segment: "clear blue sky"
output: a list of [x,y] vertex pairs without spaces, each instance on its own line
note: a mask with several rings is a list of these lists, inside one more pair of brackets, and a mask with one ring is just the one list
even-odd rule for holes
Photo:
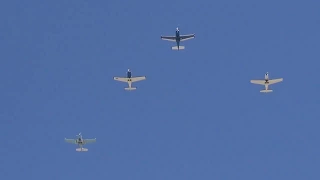
[[[23,1],[11,0],[2,2],[0,8],[0,123],[1,144],[0,149],[0,178],[8,180],[30,179],[35,180],[89,180],[295,180],[319,180],[320,152],[319,135],[320,117],[319,102],[320,20],[319,1],[274,1],[239,0],[221,1],[202,0],[194,1],[146,1],[71,0],[43,1],[37,0]],[[174,43],[160,40],[160,35],[173,35],[178,25],[182,34],[196,33],[196,38],[182,43],[187,48],[180,52],[170,50]],[[129,67],[134,76],[146,75],[148,79],[134,84],[138,89],[133,92],[124,91],[126,84],[112,80],[114,76],[125,76]],[[85,138],[97,138],[97,143],[85,146],[90,150],[86,153],[77,153],[74,145],[65,143],[63,138],[74,138],[80,131]],[[282,83],[270,86],[275,92],[267,94],[260,93],[262,86],[250,84],[250,79],[261,79],[268,70],[271,78],[285,78]]]

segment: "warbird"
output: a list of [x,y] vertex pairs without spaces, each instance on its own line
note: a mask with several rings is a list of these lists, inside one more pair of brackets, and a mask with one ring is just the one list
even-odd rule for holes
[[176,42],[177,46],[172,47],[172,50],[181,50],[186,48],[184,46],[180,46],[180,42],[188,40],[195,38],[195,34],[181,35],[180,36],[180,32],[178,28],[176,28],[175,36],[161,36],[161,39],[164,40]]
[[132,75],[130,69],[128,69],[127,73],[127,77],[114,77],[114,80],[122,82],[124,82],[128,83],[128,87],[124,88],[126,90],[136,90],[136,87],[132,87],[132,83],[134,82],[141,81],[146,79],[146,76],[144,76],[132,77]]
[[266,93],[273,92],[273,90],[269,89],[268,88],[269,85],[281,82],[282,80],[283,82],[283,78],[273,79],[269,79],[269,76],[268,71],[265,75],[265,79],[263,80],[251,80],[250,82],[254,84],[264,85],[265,87],[265,89],[260,91],[261,92]]
[[96,138],[92,139],[83,139],[81,133],[77,134],[79,135],[75,135],[79,138],[75,139],[69,139],[65,138],[65,141],[68,143],[76,144],[80,147],[75,150],[79,152],[85,152],[89,150],[87,148],[83,148],[83,145],[90,143],[94,143],[96,142]]

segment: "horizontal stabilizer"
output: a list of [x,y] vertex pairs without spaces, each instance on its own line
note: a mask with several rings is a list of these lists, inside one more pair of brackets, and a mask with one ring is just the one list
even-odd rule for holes
[[79,152],[87,152],[89,150],[86,148],[77,148],[76,151]]
[[174,46],[173,48],[172,46],[172,50],[182,50],[186,48],[183,46],[179,46],[179,49],[178,46]]
[[274,91],[272,90],[261,90],[260,92],[265,93],[269,93]]
[[136,87],[130,87],[132,88],[128,87],[124,89],[129,91],[133,90],[136,90]]

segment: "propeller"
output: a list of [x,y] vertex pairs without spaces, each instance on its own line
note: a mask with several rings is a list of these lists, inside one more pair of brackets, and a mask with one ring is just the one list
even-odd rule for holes
[[176,31],[180,31],[179,30],[180,22],[176,28]]

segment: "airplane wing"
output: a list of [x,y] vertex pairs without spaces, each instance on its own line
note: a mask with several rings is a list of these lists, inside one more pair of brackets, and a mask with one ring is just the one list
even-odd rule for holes
[[128,78],[120,77],[114,77],[114,80],[122,82],[128,82]]
[[[265,85],[265,80],[251,80],[250,82],[254,84]],[[270,81],[269,80],[269,82],[270,82]]]
[[84,143],[86,144],[91,143],[95,143],[96,142],[96,138],[94,139],[84,139]]
[[145,76],[141,76],[139,77],[133,77],[131,78],[131,82],[136,82],[139,81],[144,80],[147,78]]
[[176,37],[174,36],[161,36],[161,38],[162,40],[173,41],[175,42],[176,41]]
[[284,80],[282,79],[284,78],[278,78],[280,79],[275,79],[269,80],[269,84],[273,84],[278,83]]
[[184,41],[189,40],[195,38],[195,34],[191,34],[187,35],[181,35],[180,37],[180,41]]
[[66,139],[65,137],[65,142],[73,144],[76,144],[76,140],[74,139]]

